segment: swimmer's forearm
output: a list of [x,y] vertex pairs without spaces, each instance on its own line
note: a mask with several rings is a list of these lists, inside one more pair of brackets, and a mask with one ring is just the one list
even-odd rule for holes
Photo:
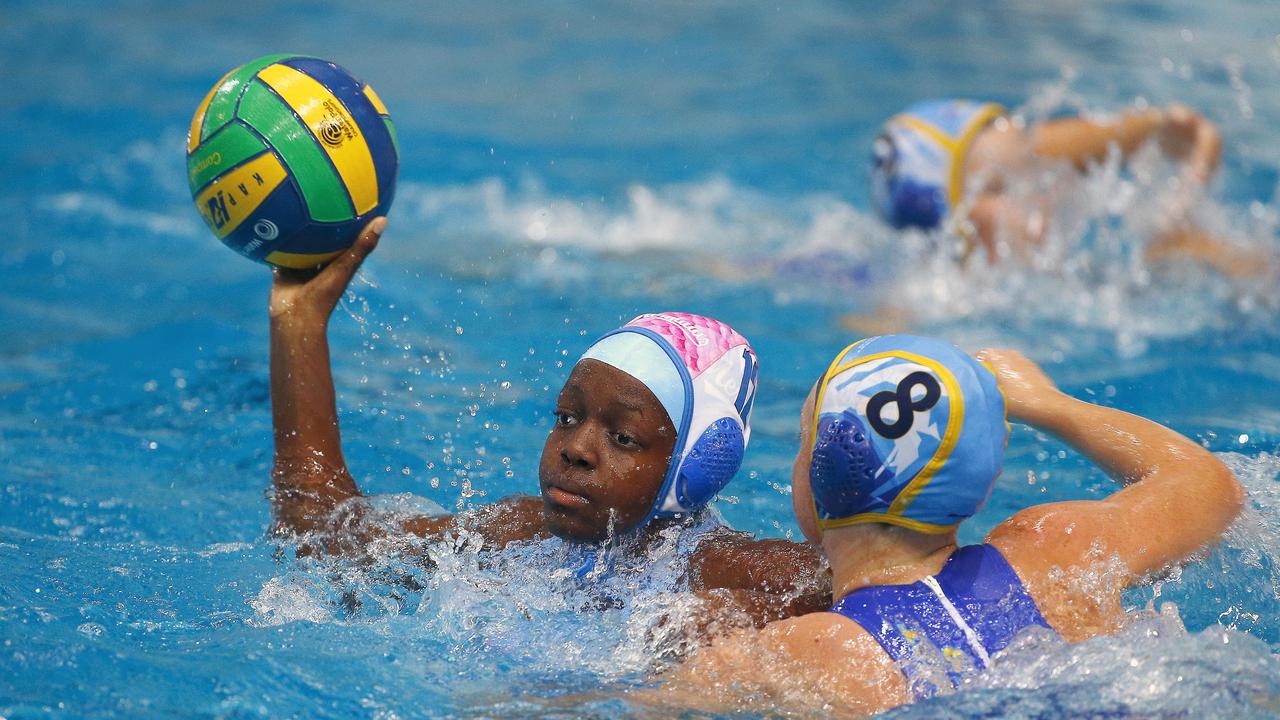
[[1089,163],[1101,161],[1106,155],[1111,145],[1115,143],[1126,158],[1144,142],[1163,127],[1164,113],[1156,108],[1143,111],[1129,112],[1110,122],[1100,123],[1081,118],[1067,118],[1045,122],[1034,129],[1034,151],[1042,157],[1070,160],[1082,169]]
[[342,501],[359,494],[342,455],[327,336],[327,319],[301,321],[295,318],[271,318],[271,389],[275,452],[274,486],[277,523],[294,531],[310,530]]
[[1061,437],[1126,486],[1097,503],[1082,503],[1091,509],[1074,523],[1089,537],[1094,537],[1119,555],[1136,579],[1183,559],[1216,541],[1242,511],[1246,498],[1243,488],[1225,465],[1193,441],[1161,425],[1124,412],[1070,399],[1060,404],[1058,412],[1037,426]]
[[812,594],[780,594],[738,589],[715,589],[695,593],[703,602],[703,609],[695,629],[699,635],[711,636],[742,626],[744,621],[751,626],[759,629],[774,621],[827,610],[831,605],[830,591],[820,596]]
[[275,456],[273,472],[273,506],[278,529],[305,533],[330,520],[334,510],[344,501],[360,495],[342,455],[327,333],[329,318],[363,260],[375,248],[386,224],[385,217],[371,220],[353,246],[320,270],[275,270],[269,305],[270,329],[270,367]]
[[1217,462],[1206,451],[1189,439],[1155,422],[1117,409],[1098,406],[1057,392],[1054,397],[1042,400],[1030,417],[1016,418],[1038,429],[1054,435],[1074,447],[1118,480],[1126,484],[1141,480],[1167,460],[1174,459],[1180,462],[1207,460]]

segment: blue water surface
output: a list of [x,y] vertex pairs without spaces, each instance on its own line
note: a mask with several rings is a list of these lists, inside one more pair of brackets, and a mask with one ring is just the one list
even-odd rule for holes
[[[669,309],[715,315],[750,338],[762,361],[753,439],[741,474],[714,505],[729,525],[766,537],[796,536],[787,487],[801,401],[826,360],[852,338],[844,317],[906,304],[916,332],[942,335],[967,348],[1014,346],[1042,363],[1069,394],[1152,417],[1200,441],[1233,469],[1250,492],[1250,509],[1216,550],[1129,594],[1136,621],[1123,635],[1066,647],[1028,648],[957,694],[893,712],[901,717],[1273,716],[1280,712],[1280,292],[1275,273],[1229,280],[1187,263],[1149,269],[1139,259],[1170,171],[1155,161],[1132,173],[1096,172],[1066,204],[1076,220],[1037,263],[958,269],[924,237],[889,233],[868,211],[866,162],[880,122],[914,100],[942,95],[992,98],[1030,117],[1182,101],[1221,126],[1226,145],[1222,173],[1195,212],[1208,228],[1274,254],[1280,157],[1280,24],[1270,2],[874,3],[513,3],[17,2],[0,12],[0,214],[7,226],[0,254],[0,717],[551,717],[644,715],[621,691],[663,663],[662,617],[683,609],[681,598],[656,590],[640,608],[583,611],[602,603],[562,575],[566,549],[549,545],[489,564],[463,543],[429,548],[437,569],[427,573],[392,547],[372,569],[325,561],[299,563],[267,536],[271,442],[265,305],[271,274],[219,245],[190,206],[182,151],[191,111],[223,72],[261,54],[292,52],[331,57],[371,83],[395,116],[403,158],[388,234],[335,316],[330,336],[347,459],[362,489],[394,507],[456,510],[518,492],[533,493],[554,394],[592,338],[642,312]],[[969,542],[1030,503],[1105,496],[1115,483],[1053,439],[1016,427],[995,496],[960,535]]]

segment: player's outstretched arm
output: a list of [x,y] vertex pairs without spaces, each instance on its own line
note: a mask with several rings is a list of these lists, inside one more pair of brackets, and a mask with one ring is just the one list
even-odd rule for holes
[[689,586],[703,598],[709,622],[725,615],[744,616],[757,628],[773,621],[828,609],[832,602],[830,573],[819,547],[808,543],[798,543],[780,539],[757,540],[745,533],[724,531],[703,542],[691,559]]
[[1025,509],[995,529],[988,538],[1007,555],[1027,554],[1040,563],[1065,567],[1082,563],[1092,553],[1121,558],[1130,573],[1126,583],[1175,563],[1217,540],[1239,513],[1246,496],[1232,473],[1215,457],[1192,440],[1143,417],[1074,399],[1060,392],[1038,366],[1015,351],[985,350],[977,356],[993,368],[1006,399],[1010,418],[1059,437],[1094,462],[1125,487],[1102,500],[1052,503]]
[[[386,535],[391,526],[366,514],[367,507],[354,503],[338,524],[334,512],[343,502],[360,495],[342,452],[327,333],[330,316],[364,259],[375,249],[387,220],[377,217],[362,232],[354,246],[319,272],[276,269],[270,298],[271,386],[275,450],[273,474],[273,510],[276,532],[302,534],[328,530],[321,546],[303,545],[298,552],[305,555],[318,548],[331,553],[359,554],[370,539]],[[429,538],[460,527],[476,532],[496,546],[545,534],[541,521],[541,503],[536,498],[518,497],[501,501],[463,518],[454,515],[422,516],[397,522],[400,531]]]
[[1067,159],[1082,169],[1105,158],[1110,147],[1115,144],[1126,158],[1150,138],[1156,140],[1169,158],[1185,163],[1194,178],[1203,184],[1208,182],[1217,168],[1221,154],[1221,138],[1216,126],[1198,113],[1184,106],[1175,104],[1168,107],[1128,111],[1111,120],[1099,121],[1078,117],[1051,120],[1037,125],[1033,131],[1034,152],[1041,157]]
[[375,247],[386,224],[385,218],[377,218],[368,224],[352,247],[319,272],[276,269],[270,296],[270,376],[275,449],[273,475],[273,512],[277,532],[306,533],[317,529],[344,500],[360,495],[342,454],[327,333],[330,316],[359,266]]

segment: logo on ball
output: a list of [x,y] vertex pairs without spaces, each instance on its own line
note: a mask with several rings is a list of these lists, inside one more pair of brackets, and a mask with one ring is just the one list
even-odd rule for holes
[[326,145],[336,148],[341,146],[345,138],[345,132],[341,120],[327,119],[320,125],[319,132],[320,138]]
[[253,231],[255,236],[264,241],[270,241],[276,239],[279,234],[279,229],[271,220],[261,219],[253,225]]

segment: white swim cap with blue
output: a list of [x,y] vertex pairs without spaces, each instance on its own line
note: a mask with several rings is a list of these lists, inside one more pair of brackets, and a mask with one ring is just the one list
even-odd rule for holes
[[747,340],[727,325],[707,317],[684,313],[657,313],[640,316],[596,341],[581,358],[602,361],[636,378],[653,392],[677,429],[677,437],[666,476],[654,504],[641,526],[656,517],[694,512],[708,504],[739,470],[750,435],[750,416],[758,383],[758,361]]
[[977,512],[988,497],[1001,470],[1008,433],[1004,399],[990,369],[948,342],[921,337],[897,335],[869,338],[850,345],[836,357],[818,385],[810,436],[810,483],[818,528],[825,529],[869,522],[887,523],[926,533],[946,532]]
[[888,121],[873,146],[871,185],[872,203],[882,218],[897,228],[915,227],[928,230],[938,227],[960,201],[963,188],[963,172],[966,155],[979,131],[1006,111],[996,103],[981,103],[965,100],[932,100],[916,103]]

